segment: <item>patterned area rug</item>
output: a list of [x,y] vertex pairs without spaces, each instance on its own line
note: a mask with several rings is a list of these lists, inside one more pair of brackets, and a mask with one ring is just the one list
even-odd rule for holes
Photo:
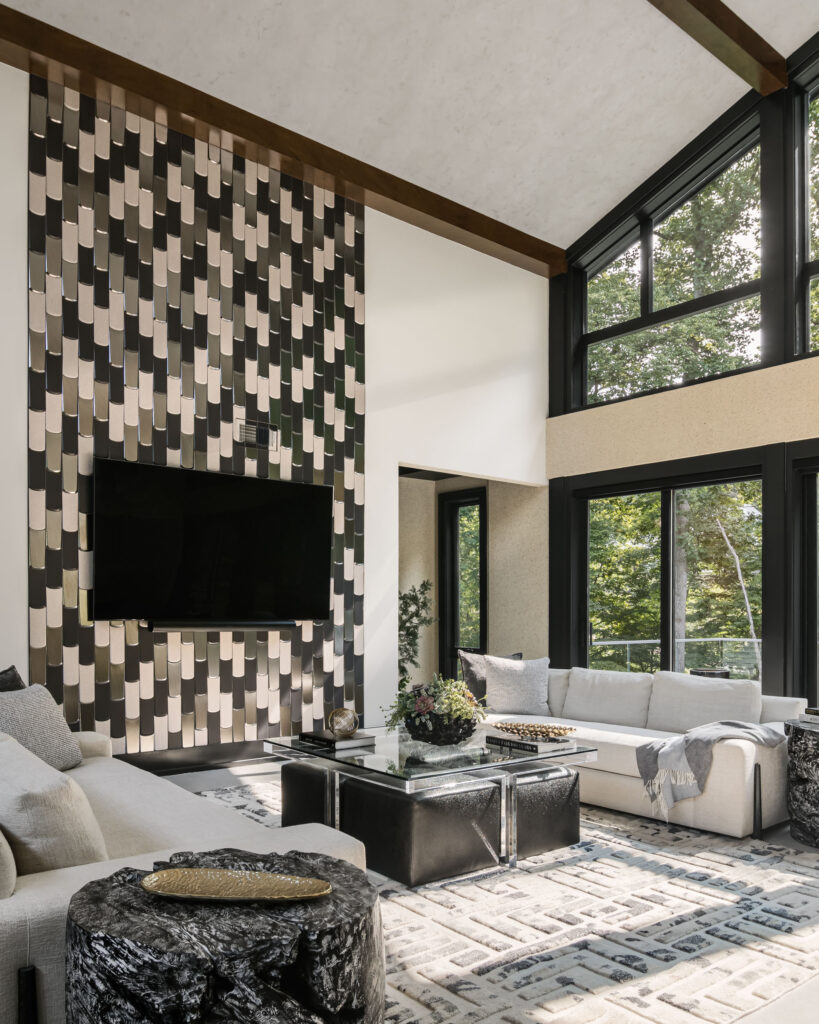
[[[703,1021],[730,1024],[819,974],[819,855],[752,840],[735,840],[584,806],[581,842],[573,847],[521,862],[516,870],[497,869],[412,890],[374,874],[382,895],[387,954],[387,1020],[393,1024],[588,1024],[696,1024]],[[280,823],[280,792],[276,782],[259,782],[200,794],[227,804],[269,827]]]

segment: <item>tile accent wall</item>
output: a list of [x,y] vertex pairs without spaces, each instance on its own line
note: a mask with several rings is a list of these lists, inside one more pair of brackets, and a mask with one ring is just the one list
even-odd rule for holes
[[[327,710],[344,704],[362,711],[364,350],[363,301],[363,210],[358,204],[145,118],[32,76],[30,100],[29,186],[30,354],[29,385],[30,680],[48,685],[72,726],[110,733],[117,753],[263,738],[320,724]],[[150,632],[135,621],[89,623],[87,615],[93,561],[89,547],[90,477],[93,455],[224,473],[333,484],[335,492],[334,605],[332,621],[272,632]],[[279,450],[253,457],[234,440],[235,420],[268,417],[282,431]]]

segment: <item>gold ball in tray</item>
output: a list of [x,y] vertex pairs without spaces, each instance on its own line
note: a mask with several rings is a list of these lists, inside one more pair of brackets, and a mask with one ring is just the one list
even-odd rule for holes
[[575,732],[574,727],[543,723],[502,722],[493,724],[493,728],[527,739],[543,741],[567,736]]

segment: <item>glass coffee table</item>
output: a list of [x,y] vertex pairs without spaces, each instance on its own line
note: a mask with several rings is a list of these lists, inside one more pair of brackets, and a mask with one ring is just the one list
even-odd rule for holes
[[[513,867],[517,860],[521,825],[527,838],[525,855],[532,855],[532,844],[543,846],[543,835],[570,836],[577,826],[571,822],[579,816],[575,766],[597,760],[596,748],[574,742],[541,743],[538,751],[523,751],[487,744],[485,726],[459,745],[437,746],[412,739],[405,730],[368,729],[376,737],[374,745],[336,750],[287,736],[264,741],[265,752],[289,759],[282,772],[284,813],[283,825],[317,820],[360,837],[368,848],[368,861],[378,860],[390,837],[378,834],[376,819],[390,823],[411,846],[423,839],[436,841],[429,829],[447,821],[447,836],[439,836],[439,849],[452,845],[454,830],[463,832],[463,848],[474,846],[473,854],[480,859],[481,846],[492,853],[490,858]],[[404,874],[419,874],[408,867]],[[496,818],[499,836],[494,835]]]

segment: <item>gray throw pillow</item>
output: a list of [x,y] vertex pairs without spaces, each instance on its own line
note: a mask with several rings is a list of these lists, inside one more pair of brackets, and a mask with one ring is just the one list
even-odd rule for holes
[[530,715],[550,717],[548,696],[549,657],[527,661],[495,658],[491,656],[485,656],[486,668],[486,706],[491,713]]
[[77,766],[82,759],[80,748],[53,697],[44,686],[36,684],[23,689],[0,693],[0,733],[6,733],[48,764],[60,772]]
[[25,684],[19,674],[15,666],[12,665],[0,672],[0,692],[11,691],[25,689]]
[[17,874],[16,863],[11,848],[2,832],[0,830],[0,899],[5,899],[12,895],[16,886]]
[[4,779],[0,791],[0,819],[3,834],[13,853],[17,874],[24,875],[106,860],[108,856],[102,832],[85,793],[74,778],[53,769],[9,736],[0,735],[0,778]]
[[[463,678],[475,698],[481,701],[486,695],[486,668],[485,661],[486,655],[459,650],[458,654],[461,662]],[[518,653],[499,657],[509,660],[513,659],[522,660],[522,653]]]

